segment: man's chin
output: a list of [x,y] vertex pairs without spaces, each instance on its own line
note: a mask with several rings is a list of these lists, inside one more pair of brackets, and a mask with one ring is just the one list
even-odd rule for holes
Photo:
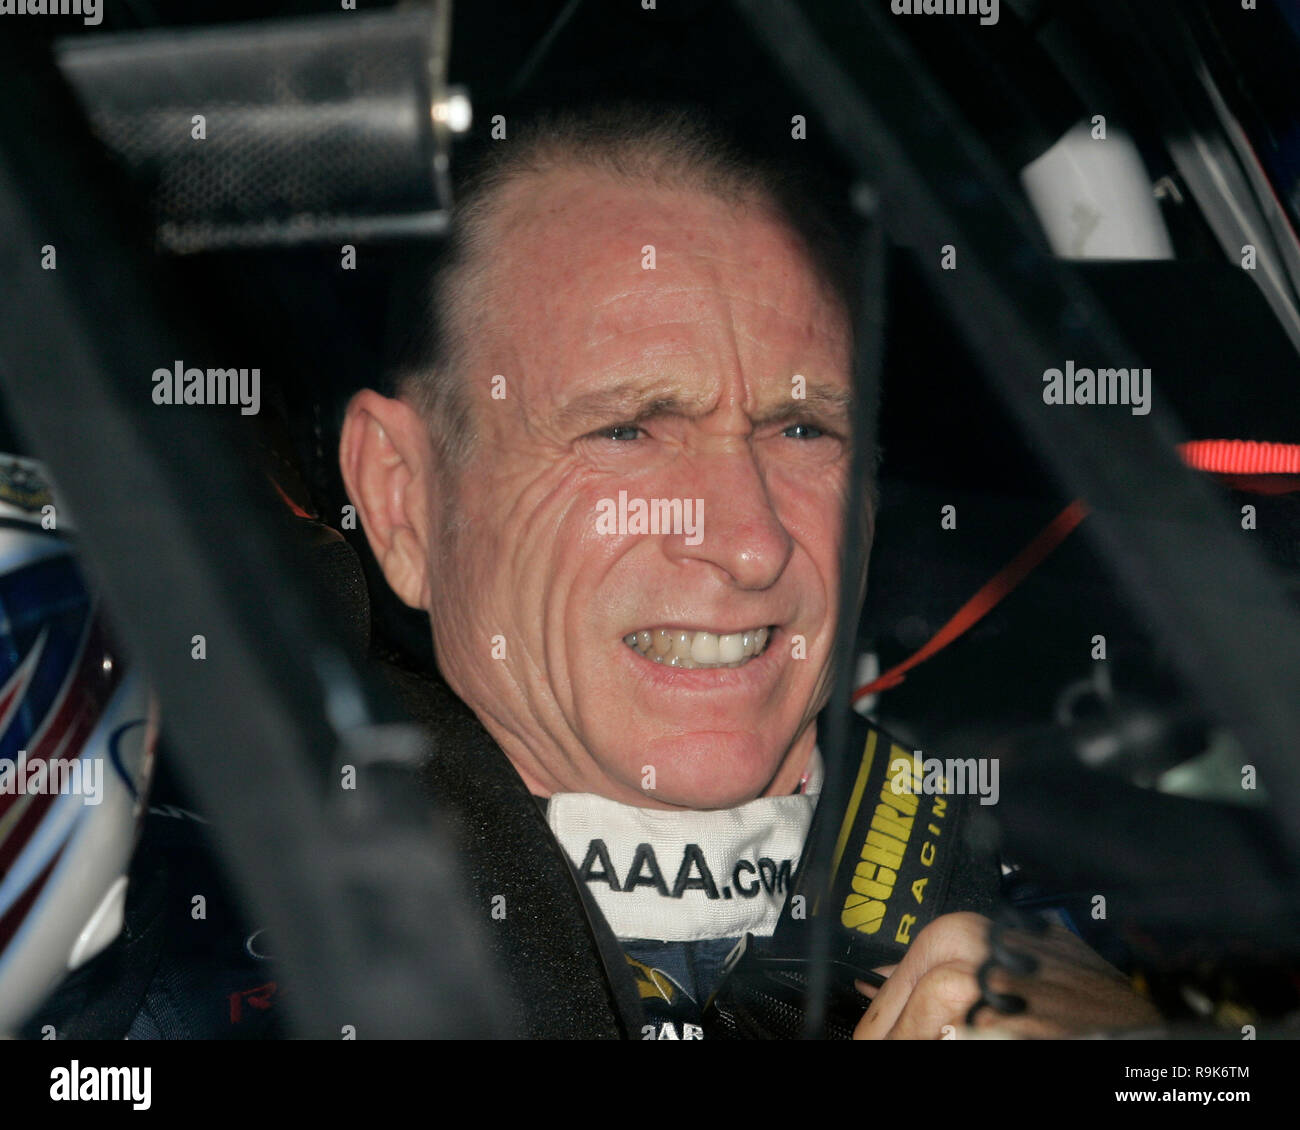
[[732,808],[763,795],[783,767],[788,747],[773,748],[769,738],[746,732],[695,734],[662,739],[647,744],[639,765],[632,766],[631,783],[640,793],[639,805],[647,807],[667,806],[700,809]]

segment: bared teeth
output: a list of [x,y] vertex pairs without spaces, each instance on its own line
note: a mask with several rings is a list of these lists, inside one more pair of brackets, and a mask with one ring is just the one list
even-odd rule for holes
[[718,637],[718,657],[719,661],[730,665],[744,659],[743,633],[731,633]]
[[691,658],[701,664],[712,665],[719,663],[719,651],[718,636],[708,632],[701,631],[694,634],[691,649]]
[[738,667],[763,651],[770,637],[770,629],[765,626],[740,632],[719,634],[711,632],[656,628],[634,631],[624,637],[624,642],[650,660],[673,667],[689,669],[699,668]]

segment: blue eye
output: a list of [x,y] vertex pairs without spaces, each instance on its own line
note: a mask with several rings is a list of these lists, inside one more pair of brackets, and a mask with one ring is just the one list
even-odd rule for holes
[[[789,438],[812,439],[821,438],[825,433],[819,428],[813,425],[805,423],[797,423],[787,427],[782,434]],[[791,434],[797,432],[802,434]]]
[[599,433],[602,437],[617,441],[625,442],[636,438],[641,433],[641,429],[634,425],[617,425],[603,430]]

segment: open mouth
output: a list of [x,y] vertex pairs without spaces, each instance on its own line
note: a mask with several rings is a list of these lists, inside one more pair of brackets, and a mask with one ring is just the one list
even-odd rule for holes
[[734,668],[742,666],[762,653],[769,644],[775,629],[768,625],[736,632],[722,633],[665,628],[642,629],[624,636],[624,643],[649,660],[671,667],[690,669],[707,668]]

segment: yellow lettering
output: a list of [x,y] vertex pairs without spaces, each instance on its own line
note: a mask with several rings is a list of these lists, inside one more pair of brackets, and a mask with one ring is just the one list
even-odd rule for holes
[[905,845],[893,837],[870,829],[859,857],[870,862],[880,864],[896,870],[901,869]]
[[882,792],[888,791],[898,795],[915,795],[921,791],[923,778],[921,759],[907,754],[901,747],[894,745],[891,750],[892,757],[890,761],[887,786]]
[[910,935],[910,928],[917,922],[917,917],[909,914],[904,914],[901,918],[898,929],[895,936],[895,941],[904,944],[910,944],[911,940]]
[[918,797],[912,792],[895,793],[887,784],[882,790],[880,799],[886,804],[897,810],[902,817],[910,817],[916,813],[918,805]]
[[911,887],[912,892],[915,899],[919,905],[923,902],[924,889],[929,880],[927,877],[915,881]]
[[[920,859],[922,864],[927,867],[933,864],[936,854],[936,850],[934,846],[931,842],[927,841],[923,844],[920,854]],[[930,853],[927,859],[927,849]]]
[[[881,790],[880,801],[874,813],[851,880],[851,892],[846,897],[841,914],[843,926],[868,934],[875,934],[880,928],[902,864],[919,804],[918,793],[921,787],[921,761],[895,746],[892,751],[896,758],[890,763],[890,776]],[[913,884],[913,894],[920,903],[924,886],[923,880],[920,885]]]
[[884,918],[886,908],[884,903],[873,899],[865,899],[851,893],[846,899],[841,916],[841,922],[845,927],[867,934],[873,934],[878,931]]
[[904,843],[908,840],[914,819],[910,817],[899,817],[894,809],[882,803],[878,805],[870,827],[895,837]]
[[851,882],[852,889],[860,895],[885,901],[889,898],[897,877],[895,871],[882,867],[878,869],[869,862],[859,862],[856,866]]

